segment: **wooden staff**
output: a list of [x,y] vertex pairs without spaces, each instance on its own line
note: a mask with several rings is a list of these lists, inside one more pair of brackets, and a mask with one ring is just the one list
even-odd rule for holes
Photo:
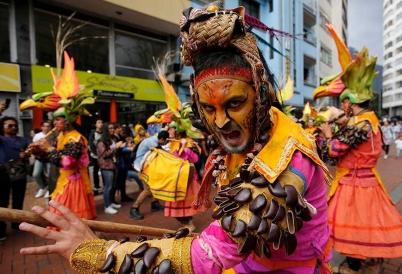
[[[108,233],[122,233],[158,237],[163,237],[163,234],[168,233],[175,233],[176,231],[166,229],[150,227],[143,226],[137,225],[131,225],[106,221],[98,221],[82,219],[82,220],[90,229],[94,231],[98,231]],[[32,224],[43,227],[50,226],[54,226],[50,222],[38,215],[34,213],[29,211],[12,209],[6,208],[0,208],[0,221],[6,221],[16,223],[26,222]]]
[[[47,133],[43,138],[47,139],[49,137],[58,129],[55,127]],[[30,147],[25,150],[25,154],[31,154],[33,147]]]
[[347,114],[344,113],[342,113],[336,117],[332,119],[327,121],[328,124],[329,122],[329,124],[334,122],[343,117]]

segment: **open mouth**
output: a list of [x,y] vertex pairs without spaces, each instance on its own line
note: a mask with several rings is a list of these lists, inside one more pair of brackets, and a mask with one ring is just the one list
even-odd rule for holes
[[231,130],[233,131],[221,132],[220,132],[225,141],[226,141],[231,144],[235,145],[236,144],[240,141],[241,134],[240,131],[236,130]]

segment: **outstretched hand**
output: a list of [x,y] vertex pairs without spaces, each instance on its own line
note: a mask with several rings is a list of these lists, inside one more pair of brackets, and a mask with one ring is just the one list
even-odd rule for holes
[[53,224],[59,231],[49,229],[26,223],[25,222],[20,224],[19,228],[24,231],[30,232],[46,239],[50,239],[55,241],[55,244],[33,247],[26,247],[21,249],[20,253],[24,255],[42,255],[56,253],[62,256],[68,260],[76,247],[82,242],[87,240],[98,239],[98,238],[87,225],[84,224],[79,217],[74,214],[70,209],[55,201],[51,200],[48,204],[62,214],[62,216],[57,215],[39,206],[33,206],[32,211]]

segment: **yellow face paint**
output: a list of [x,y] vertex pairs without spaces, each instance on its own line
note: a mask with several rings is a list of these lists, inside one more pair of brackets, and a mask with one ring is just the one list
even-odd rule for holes
[[256,93],[254,87],[249,83],[239,80],[222,78],[224,79],[216,79],[204,82],[198,87],[197,91],[199,98],[199,102],[205,116],[206,121],[212,130],[214,135],[218,138],[226,150],[231,153],[242,153],[246,151],[254,141],[254,135],[256,128],[256,116],[255,107]]

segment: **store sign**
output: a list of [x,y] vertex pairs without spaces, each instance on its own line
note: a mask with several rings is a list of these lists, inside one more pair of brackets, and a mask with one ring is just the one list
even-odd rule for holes
[[[81,85],[85,85],[85,88],[99,93],[98,97],[103,97],[127,99],[133,99],[143,101],[165,102],[165,97],[164,92],[158,81],[126,77],[95,73],[90,73],[82,71],[76,71],[79,82]],[[53,79],[49,68],[42,66],[32,66],[32,87],[33,93],[38,93],[53,90]]]
[[21,92],[20,76],[20,72],[19,65],[6,63],[0,63],[0,91]]
[[119,99],[117,98],[126,99],[134,99],[134,94],[132,93],[117,92],[109,91],[94,90],[94,96],[101,98],[102,96],[102,98],[106,97],[110,98],[114,98]]

